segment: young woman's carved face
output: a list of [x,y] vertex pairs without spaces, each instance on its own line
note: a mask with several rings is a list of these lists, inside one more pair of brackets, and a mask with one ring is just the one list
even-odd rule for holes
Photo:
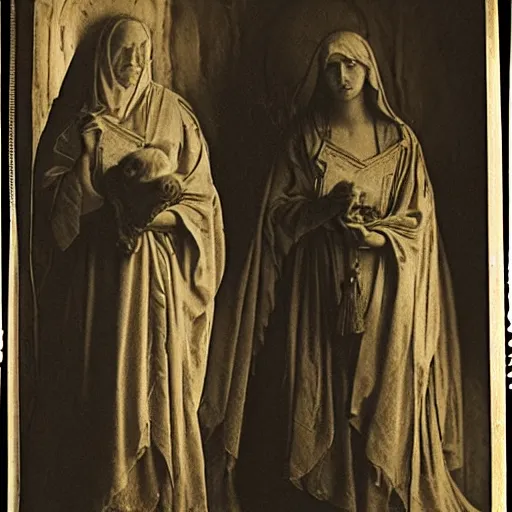
[[134,21],[126,21],[117,27],[112,37],[111,44],[111,54],[113,70],[117,81],[125,88],[136,85],[146,64],[147,52],[147,47],[149,40],[144,28],[138,23]]
[[325,79],[328,88],[334,98],[341,101],[350,101],[360,95],[363,90],[366,78],[366,68],[356,60],[337,54],[330,57],[324,71]]

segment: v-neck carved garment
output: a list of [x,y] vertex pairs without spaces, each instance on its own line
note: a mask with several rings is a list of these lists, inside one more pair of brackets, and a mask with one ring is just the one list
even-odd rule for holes
[[366,192],[368,204],[377,208],[382,215],[386,211],[386,200],[392,180],[399,163],[401,143],[404,138],[396,124],[378,118],[374,123],[377,154],[366,159],[362,159],[333,142],[330,136],[330,130],[323,136],[316,134],[320,139],[320,146],[316,153],[315,164],[320,173],[317,191],[319,196],[325,195],[341,180],[351,181]]
[[[327,138],[321,139],[320,148],[315,158],[316,165],[320,172],[320,177],[317,184],[317,192],[319,196],[326,196],[336,184],[343,180],[351,182],[365,193],[365,204],[374,207],[383,218],[389,209],[392,186],[403,152],[403,147],[399,138],[396,126],[382,121],[378,121],[374,123],[377,147],[379,151],[376,155],[363,160],[336,145]],[[360,302],[361,311],[366,311],[372,294],[378,262],[380,255],[378,251],[362,249],[358,251]]]
[[390,188],[399,162],[401,146],[398,142],[383,152],[363,161],[336,146],[330,141],[324,140],[317,156],[317,163],[323,172],[321,186],[319,190],[320,197],[328,194],[337,183],[343,180],[351,181],[366,193],[366,203],[378,209],[382,216],[386,213]]

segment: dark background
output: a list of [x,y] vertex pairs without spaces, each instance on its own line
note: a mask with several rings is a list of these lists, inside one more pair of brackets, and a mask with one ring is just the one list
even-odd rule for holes
[[[474,504],[484,510],[489,510],[490,473],[487,266],[487,184],[484,4],[483,0],[356,0],[352,2],[318,1],[302,2],[267,0],[175,0],[172,10],[173,34],[169,45],[175,71],[170,83],[191,102],[199,117],[211,147],[213,175],[223,203],[228,247],[228,272],[224,286],[229,286],[245,254],[256,217],[263,188],[281,128],[275,121],[276,103],[269,103],[297,79],[308,53],[328,31],[356,23],[365,29],[377,56],[389,100],[398,113],[412,126],[422,143],[436,196],[438,218],[452,272],[459,318],[463,375],[465,430],[465,492]],[[20,345],[22,374],[27,371],[25,355],[32,339],[31,293],[28,269],[32,147],[31,134],[32,1],[17,1],[16,167],[20,265]],[[501,50],[508,76],[509,29],[510,5],[502,1],[504,17]],[[193,24],[197,44],[193,56],[181,41]],[[185,63],[192,58],[200,71],[200,79],[190,79]],[[323,11],[335,14],[321,16]],[[508,92],[508,81],[502,91]]]

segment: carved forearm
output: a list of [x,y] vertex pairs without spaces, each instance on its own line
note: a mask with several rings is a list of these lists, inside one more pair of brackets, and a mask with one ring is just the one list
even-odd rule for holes
[[340,214],[344,209],[344,205],[339,201],[326,195],[326,197],[285,206],[279,209],[277,222],[281,222],[285,230],[289,232],[296,241],[306,234],[318,228]]
[[155,217],[151,223],[149,223],[146,229],[154,231],[164,232],[168,232],[178,225],[178,218],[175,213],[169,210],[167,210],[160,213]]
[[82,198],[81,213],[84,215],[100,208],[103,203],[103,198],[93,189],[91,178],[91,161],[89,155],[84,154],[76,162],[74,170],[78,175],[82,190]]
[[383,247],[386,243],[386,237],[380,233],[379,233],[375,231],[369,231],[367,237],[366,235],[364,243],[369,247],[372,248],[379,248]]

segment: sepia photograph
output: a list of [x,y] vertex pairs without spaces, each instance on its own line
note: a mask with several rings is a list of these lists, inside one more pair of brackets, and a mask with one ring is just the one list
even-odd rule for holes
[[506,512],[504,250],[499,28],[497,0],[11,0],[9,142],[10,240],[8,279],[7,396],[8,512]]

